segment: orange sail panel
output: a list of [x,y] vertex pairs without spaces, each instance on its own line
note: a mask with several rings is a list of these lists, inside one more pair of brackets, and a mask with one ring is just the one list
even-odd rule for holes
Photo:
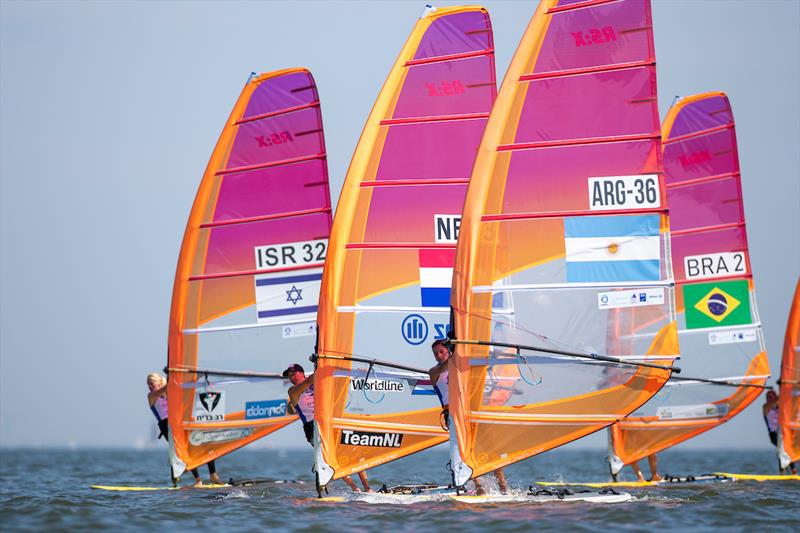
[[781,367],[779,398],[779,426],[778,449],[779,461],[781,470],[785,469],[792,463],[800,461],[800,363],[798,359],[800,355],[800,280],[798,280],[787,325]]
[[762,330],[756,306],[753,280],[747,242],[734,120],[729,101],[725,93],[713,92],[683,98],[669,110],[662,129],[664,164],[671,224],[671,247],[675,268],[679,333],[682,375],[673,377],[651,402],[612,428],[608,455],[613,475],[624,465],[679,443],[724,423],[742,410],[761,394],[769,373]]
[[306,69],[296,68],[250,77],[222,132],[199,187],[185,232],[175,278],[169,332],[168,369],[168,398],[172,464],[174,476],[227,453],[293,422],[297,416],[287,413],[287,383],[279,374],[298,357],[313,352],[318,297],[331,223],[331,206],[319,98],[313,77]]
[[[595,432],[632,412],[655,394],[671,374],[669,368],[678,354],[664,184],[661,175],[661,153],[651,12],[647,1],[542,0],[522,39],[503,82],[485,132],[471,178],[462,219],[453,284],[456,351],[449,368],[452,468],[456,484]],[[498,394],[500,384],[508,394]]]
[[426,371],[435,364],[429,346],[434,338],[444,338],[449,320],[449,292],[461,211],[474,158],[496,94],[492,33],[488,12],[478,6],[426,10],[403,47],[375,103],[354,154],[337,207],[320,298],[318,362],[315,376],[316,466],[319,485],[413,453],[448,440],[441,421],[441,408]]

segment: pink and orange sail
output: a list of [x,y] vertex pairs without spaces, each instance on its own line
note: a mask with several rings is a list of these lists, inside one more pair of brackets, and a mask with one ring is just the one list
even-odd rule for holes
[[779,423],[778,450],[779,466],[782,471],[788,468],[790,464],[800,461],[800,280],[798,280],[788,320],[784,343],[779,386]]
[[318,296],[331,224],[331,209],[325,148],[318,92],[311,73],[299,67],[250,77],[222,132],[200,184],[186,229],[175,276],[169,332],[168,365],[168,388],[171,461],[174,477],[249,443],[297,420],[286,409],[286,383],[280,373],[301,354],[313,353]]
[[333,480],[416,452],[448,440],[442,425],[440,404],[430,384],[427,369],[435,364],[429,347],[434,338],[444,338],[449,321],[449,296],[456,242],[463,203],[475,155],[496,94],[493,41],[489,14],[481,7],[452,7],[440,9],[429,8],[418,20],[392,68],[368,118],[347,173],[333,225],[320,297],[318,357],[315,378],[315,466],[320,487]]
[[661,138],[657,105],[655,60],[650,3],[642,0],[542,0],[524,35],[505,77],[482,140],[468,190],[458,244],[452,296],[456,350],[449,369],[451,429],[451,462],[455,484],[548,450],[609,426],[649,400],[669,378],[678,350],[665,189],[661,165]]
[[671,225],[671,249],[675,270],[682,375],[672,378],[651,402],[612,428],[609,446],[609,459],[612,474],[616,474],[624,465],[677,444],[720,425],[739,413],[762,393],[770,373],[761,325],[756,305],[753,279],[747,239],[734,120],[728,97],[722,92],[711,92],[680,99],[668,112],[662,130],[664,142],[663,154]]

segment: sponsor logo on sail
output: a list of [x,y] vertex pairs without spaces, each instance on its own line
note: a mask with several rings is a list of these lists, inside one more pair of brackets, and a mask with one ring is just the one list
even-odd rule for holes
[[197,394],[194,409],[194,421],[206,422],[221,421],[225,419],[225,402],[224,391],[199,391]]
[[404,383],[403,381],[384,379],[372,379],[366,380],[363,378],[352,378],[350,383],[352,391],[367,391],[390,392],[401,392],[405,390]]
[[252,402],[246,402],[245,409],[245,419],[261,419],[286,416],[287,411],[287,402],[284,398],[283,400],[260,401]]
[[398,433],[380,433],[349,430],[342,430],[341,439],[342,444],[354,446],[379,447],[390,447],[397,448],[401,446],[403,435]]
[[598,293],[598,309],[605,309],[646,306],[663,305],[665,301],[663,288],[653,288],[644,290],[632,291],[622,290],[618,291]]
[[209,431],[192,431],[189,436],[189,441],[191,445],[197,446],[203,444],[223,442],[242,439],[250,436],[253,432],[253,428],[237,428],[233,429],[219,430]]
[[408,344],[415,345],[420,345],[427,339],[429,330],[427,322],[424,317],[418,314],[410,314],[405,317],[401,325],[401,333],[404,339]]

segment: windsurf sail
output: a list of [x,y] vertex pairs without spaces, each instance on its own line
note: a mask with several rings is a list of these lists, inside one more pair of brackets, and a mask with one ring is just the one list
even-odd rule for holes
[[333,225],[320,298],[318,361],[315,377],[315,464],[319,485],[413,453],[448,440],[441,419],[441,408],[426,371],[435,364],[429,347],[434,338],[444,338],[449,321],[449,295],[456,241],[464,198],[474,158],[496,93],[493,43],[489,14],[481,7],[428,8],[416,24],[401,51],[371,111],[347,173]]
[[[457,340],[449,371],[451,427],[451,463],[456,486],[467,480],[590,434],[624,417],[652,397],[666,381],[678,352],[664,185],[661,170],[661,149],[651,12],[649,1],[543,0],[522,38],[503,82],[480,147],[467,194],[458,243],[452,300]],[[488,395],[493,376],[502,370],[512,395]],[[623,340],[630,331],[640,336]]]
[[186,228],[175,277],[169,332],[168,367],[168,397],[171,455],[174,477],[292,423],[297,417],[287,412],[287,383],[279,374],[302,355],[313,353],[318,296],[331,224],[331,209],[326,156],[318,92],[311,73],[300,67],[250,77],[224,128],[203,177]]
[[734,119],[728,98],[724,93],[711,92],[680,99],[668,112],[662,129],[664,166],[671,225],[671,249],[675,267],[678,319],[682,374],[672,378],[652,401],[612,428],[609,449],[611,472],[615,475],[624,465],[679,443],[724,423],[741,411],[762,393],[769,371],[762,330],[756,305],[752,272],[747,241]]
[[779,385],[779,399],[778,404],[779,412],[778,453],[780,470],[784,470],[792,463],[800,461],[800,364],[798,360],[800,356],[800,280],[798,280],[787,325],[784,344]]

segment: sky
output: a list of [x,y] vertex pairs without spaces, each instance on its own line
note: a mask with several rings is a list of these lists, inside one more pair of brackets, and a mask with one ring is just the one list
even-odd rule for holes
[[[145,404],[145,374],[164,367],[172,283],[183,232],[199,181],[224,123],[250,72],[265,72],[293,66],[307,66],[315,76],[321,98],[334,203],[366,117],[399,50],[424,7],[424,2],[24,2],[0,1],[0,446],[155,447],[153,418]],[[729,95],[736,118],[750,253],[771,367],[776,380],[787,315],[800,263],[800,1],[707,1],[653,0],[660,108],[663,117],[674,96],[721,89]],[[498,80],[502,76],[537,3],[532,1],[486,1],[494,27]],[[758,401],[730,423],[681,445],[685,448],[769,447]],[[299,435],[287,434],[263,443],[267,446],[305,446]],[[596,435],[578,445],[604,447],[606,438]]]

